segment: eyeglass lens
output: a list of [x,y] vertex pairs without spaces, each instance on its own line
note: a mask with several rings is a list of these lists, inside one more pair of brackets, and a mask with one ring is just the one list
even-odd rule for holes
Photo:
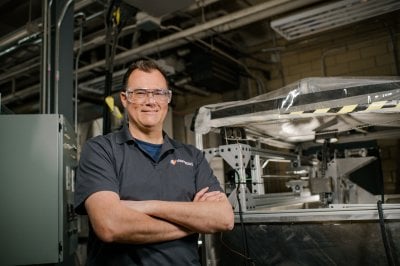
[[152,90],[148,89],[136,89],[132,90],[127,90],[126,93],[128,100],[132,102],[144,102],[147,98],[151,96],[155,101],[160,102],[168,102],[170,101],[171,93],[169,90],[165,89],[156,89]]

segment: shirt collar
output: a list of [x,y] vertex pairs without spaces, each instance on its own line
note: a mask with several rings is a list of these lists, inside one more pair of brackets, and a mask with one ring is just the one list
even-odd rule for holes
[[129,131],[128,124],[126,123],[116,134],[116,143],[118,144],[122,144],[130,141],[134,141],[134,140]]
[[[116,134],[116,142],[117,144],[121,144],[126,143],[131,141],[134,142],[135,140],[131,135],[129,131],[129,127],[127,122],[123,127],[123,128],[119,130]],[[177,147],[177,143],[171,139],[169,137],[164,131],[163,134],[163,143],[162,147],[161,152],[162,153],[169,150],[178,148]]]

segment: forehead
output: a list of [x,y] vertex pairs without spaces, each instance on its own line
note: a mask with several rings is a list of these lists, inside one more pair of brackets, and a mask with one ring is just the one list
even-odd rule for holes
[[163,88],[167,87],[167,83],[164,77],[160,71],[156,70],[152,70],[149,72],[145,72],[141,70],[137,69],[135,69],[131,74],[129,77],[128,82],[128,86],[134,88]]

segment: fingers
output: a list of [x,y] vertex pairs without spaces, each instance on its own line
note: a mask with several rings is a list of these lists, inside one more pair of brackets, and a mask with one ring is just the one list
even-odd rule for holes
[[223,194],[219,191],[212,191],[214,192],[209,192],[204,195],[201,199],[203,200],[201,201],[219,201],[223,199]]
[[207,190],[203,189],[198,192],[195,197],[194,202],[213,201],[219,201],[223,199],[223,194],[219,191],[217,191],[205,192],[208,191],[208,187]]
[[209,187],[206,187],[202,189],[198,192],[196,194],[193,201],[196,202],[196,201],[200,201],[201,197],[208,191]]

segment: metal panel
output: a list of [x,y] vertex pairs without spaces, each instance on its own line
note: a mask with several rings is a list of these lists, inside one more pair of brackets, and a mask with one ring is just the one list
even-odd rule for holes
[[[70,229],[69,237],[65,238],[66,223],[73,227],[73,215],[69,216],[70,222],[62,222],[68,218],[64,213],[66,209],[64,197],[64,180],[63,153],[64,135],[62,130],[65,123],[60,115],[0,115],[0,124],[0,207],[2,214],[0,221],[0,234],[2,255],[0,257],[0,265],[42,264],[47,263],[56,263],[64,260],[65,252],[72,253],[75,245],[65,246],[63,240],[73,239],[76,234]],[[68,163],[72,169],[77,162],[72,159]],[[71,141],[75,141],[72,134]],[[70,201],[71,195],[68,195]]]

